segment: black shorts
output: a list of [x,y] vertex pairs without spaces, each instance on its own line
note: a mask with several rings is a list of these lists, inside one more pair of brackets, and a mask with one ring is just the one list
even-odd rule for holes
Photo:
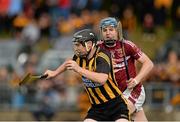
[[129,111],[127,105],[123,99],[119,96],[105,103],[98,105],[92,105],[92,106],[89,110],[86,117],[84,118],[86,119],[88,118],[93,119],[99,121],[114,121],[119,119],[122,118],[129,120],[130,120],[129,113]]

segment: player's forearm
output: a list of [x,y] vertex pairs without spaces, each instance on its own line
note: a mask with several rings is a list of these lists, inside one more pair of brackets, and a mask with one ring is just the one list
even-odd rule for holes
[[85,77],[94,81],[95,82],[97,82],[103,84],[107,81],[108,77],[108,75],[104,73],[100,73],[94,72],[81,68],[78,70],[79,73]]
[[146,60],[143,64],[138,74],[135,78],[136,80],[140,82],[140,80],[141,82],[143,78],[144,79],[152,69],[154,65],[152,61],[150,60]]
[[58,67],[55,71],[56,76],[55,74],[56,77],[59,73],[60,74],[66,70],[65,63],[65,61],[63,64]]

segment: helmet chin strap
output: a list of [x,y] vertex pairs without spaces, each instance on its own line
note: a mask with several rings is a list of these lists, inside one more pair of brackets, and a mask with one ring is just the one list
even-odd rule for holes
[[116,43],[115,44],[116,40],[105,40],[104,42],[107,47],[113,47],[117,44]]

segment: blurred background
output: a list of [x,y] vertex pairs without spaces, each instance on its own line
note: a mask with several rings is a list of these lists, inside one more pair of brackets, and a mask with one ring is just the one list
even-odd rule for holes
[[143,83],[146,91],[146,99],[144,107],[148,120],[153,121],[180,121],[180,45],[180,0],[0,0],[0,120],[6,121],[45,120],[63,121],[68,120],[82,120],[86,112],[89,105],[88,99],[83,89],[80,78],[73,72],[68,71],[50,80],[40,80],[28,85],[19,87],[17,83],[23,76],[29,72],[36,75],[42,74],[47,69],[55,69],[67,58],[73,56],[71,40],[74,32],[80,29],[87,28],[91,28],[98,33],[99,25],[100,20],[105,17],[111,16],[121,20],[123,28],[123,33],[125,38],[131,40],[141,48],[153,61],[155,65],[154,69]]

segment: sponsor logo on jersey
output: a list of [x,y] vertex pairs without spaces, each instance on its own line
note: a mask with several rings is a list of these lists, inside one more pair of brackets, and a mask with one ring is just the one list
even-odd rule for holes
[[87,77],[82,76],[82,80],[85,86],[88,87],[94,87],[92,88],[98,87],[103,85],[101,84],[96,82],[90,81],[92,80],[85,78]]

